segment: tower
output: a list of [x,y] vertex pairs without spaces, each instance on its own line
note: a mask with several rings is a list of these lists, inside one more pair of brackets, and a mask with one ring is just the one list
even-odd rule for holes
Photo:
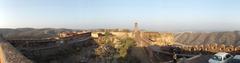
[[136,21],[134,24],[134,32],[137,32],[138,30],[138,23]]
[[140,46],[142,46],[142,41],[140,41],[141,37],[140,36],[140,32],[138,27],[138,23],[136,22],[134,23],[133,36],[136,41],[137,41],[137,45]]

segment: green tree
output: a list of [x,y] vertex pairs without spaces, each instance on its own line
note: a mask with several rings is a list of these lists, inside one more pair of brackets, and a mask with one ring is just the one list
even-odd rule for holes
[[108,37],[112,34],[108,31],[107,31],[103,34],[107,37]]
[[135,41],[131,38],[127,37],[127,38],[120,39],[121,45],[121,47],[119,49],[119,53],[120,57],[125,57],[127,55],[128,51],[129,48],[135,45]]

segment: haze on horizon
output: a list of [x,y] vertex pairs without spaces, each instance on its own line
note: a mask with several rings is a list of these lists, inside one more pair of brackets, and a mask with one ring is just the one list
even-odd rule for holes
[[126,28],[131,29],[134,22],[138,22],[141,29],[149,30],[162,31],[227,31],[240,30],[240,0],[197,0],[199,1],[193,0],[0,0],[0,28],[20,28],[24,27],[43,28],[62,28],[81,29],[85,29],[108,28]]

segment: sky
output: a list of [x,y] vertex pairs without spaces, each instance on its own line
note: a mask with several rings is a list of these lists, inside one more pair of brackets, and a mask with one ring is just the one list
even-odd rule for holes
[[59,28],[82,29],[86,29],[109,28],[123,28],[132,29],[134,22],[138,22],[140,28],[145,30],[162,31],[227,31],[240,30],[240,0],[0,0],[0,28],[21,28],[25,27],[38,28]]

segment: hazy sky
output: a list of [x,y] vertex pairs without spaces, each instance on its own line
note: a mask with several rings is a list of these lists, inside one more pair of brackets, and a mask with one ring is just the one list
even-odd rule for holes
[[147,30],[168,31],[219,31],[223,30],[227,31],[236,30],[240,30],[240,0],[0,0],[0,28],[10,28],[27,27],[42,28],[46,27],[57,28],[70,28],[74,29],[101,28],[132,28],[134,22],[138,22],[140,27]]

